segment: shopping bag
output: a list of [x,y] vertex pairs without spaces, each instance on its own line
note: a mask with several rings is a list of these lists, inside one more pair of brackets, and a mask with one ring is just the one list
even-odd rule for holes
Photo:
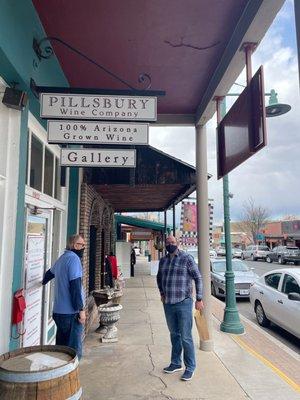
[[203,311],[195,310],[194,313],[194,317],[200,340],[209,340],[209,334],[206,320],[204,316]]

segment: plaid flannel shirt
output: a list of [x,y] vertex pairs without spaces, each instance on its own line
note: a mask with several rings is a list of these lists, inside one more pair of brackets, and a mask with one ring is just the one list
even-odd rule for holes
[[161,296],[164,296],[165,303],[170,304],[174,304],[183,301],[185,298],[192,297],[192,281],[195,280],[196,294],[196,300],[202,300],[202,278],[199,270],[192,256],[178,249],[172,260],[169,254],[160,259],[157,277],[157,283]]

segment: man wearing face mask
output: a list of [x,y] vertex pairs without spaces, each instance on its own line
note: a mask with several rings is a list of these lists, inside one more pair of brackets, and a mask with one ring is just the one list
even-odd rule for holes
[[170,374],[182,370],[182,350],[185,367],[185,371],[181,377],[181,380],[187,381],[192,379],[196,366],[194,345],[192,335],[193,313],[192,281],[195,281],[196,297],[195,307],[198,311],[203,309],[202,294],[202,280],[200,272],[192,256],[178,249],[177,239],[173,236],[169,236],[166,240],[166,249],[168,254],[160,259],[157,277],[157,282],[164,308],[165,315],[170,335],[172,347],[171,358],[171,362],[169,366],[164,368],[164,372]]
[[85,247],[85,241],[81,235],[74,235],[69,237],[65,251],[50,269],[45,274],[42,284],[47,284],[51,279],[55,278],[54,289],[54,294],[53,317],[57,327],[56,340],[56,344],[69,346],[75,349],[80,360],[82,353],[82,337],[83,327],[85,323],[86,317],[84,309],[84,300],[82,284],[82,267],[81,260]]

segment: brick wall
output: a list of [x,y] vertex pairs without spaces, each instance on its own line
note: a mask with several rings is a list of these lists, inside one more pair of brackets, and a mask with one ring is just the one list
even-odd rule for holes
[[80,211],[80,224],[79,231],[85,239],[86,243],[86,249],[82,260],[83,268],[83,285],[86,298],[86,308],[88,312],[86,331],[87,332],[94,319],[97,314],[97,310],[93,298],[89,292],[89,264],[90,242],[90,226],[92,225],[97,228],[96,242],[96,259],[95,282],[95,290],[100,289],[101,285],[101,263],[103,263],[103,256],[108,255],[113,247],[114,240],[113,231],[113,210],[96,191],[93,186],[83,182],[81,186]]

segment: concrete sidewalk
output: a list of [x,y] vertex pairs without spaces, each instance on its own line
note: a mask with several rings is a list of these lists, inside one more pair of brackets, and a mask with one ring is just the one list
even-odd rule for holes
[[[147,263],[138,263],[136,267],[136,277],[127,280],[122,301],[123,308],[118,326],[119,330],[119,342],[112,344],[100,344],[98,335],[94,331],[98,325],[97,320],[86,337],[84,357],[80,363],[80,375],[84,399],[123,400],[147,399],[160,400],[164,399],[177,400],[213,400],[217,399],[228,400],[252,399],[267,400],[300,400],[300,382],[297,382],[297,374],[290,374],[273,363],[274,359],[268,360],[268,354],[261,354],[260,350],[252,346],[250,342],[268,341],[268,335],[264,333],[260,338],[260,329],[253,326],[246,327],[246,334],[238,337],[220,332],[218,320],[222,305],[216,300],[214,306],[215,319],[214,324],[214,332],[215,352],[196,351],[197,359],[197,369],[192,381],[184,382],[180,380],[180,372],[170,375],[162,373],[162,369],[170,363],[170,350],[169,335],[157,289],[155,277],[150,277]],[[268,344],[274,356],[279,350],[285,354],[284,361],[292,364],[300,370],[299,357],[272,338]],[[195,326],[193,329],[195,344],[198,348],[199,340]]]

